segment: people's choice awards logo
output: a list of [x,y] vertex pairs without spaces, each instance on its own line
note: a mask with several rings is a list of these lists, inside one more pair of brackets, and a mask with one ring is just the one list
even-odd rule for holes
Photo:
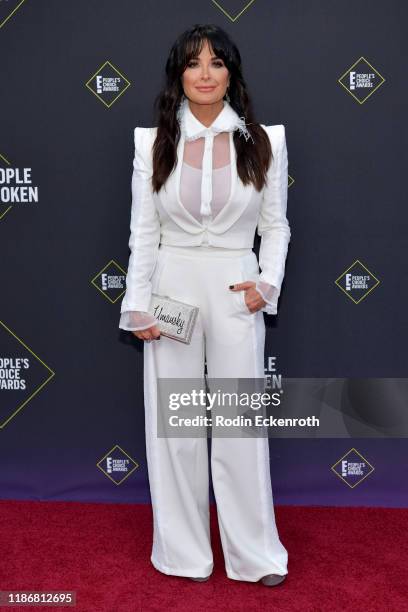
[[337,80],[353,98],[362,105],[385,81],[384,77],[363,57],[361,57]]
[[356,260],[351,266],[336,279],[335,284],[356,304],[362,301],[373,289],[377,287],[380,282],[371,271],[358,260]]
[[353,488],[359,484],[369,475],[374,471],[374,467],[354,448],[352,448],[331,467],[331,468],[337,476],[351,488]]
[[100,270],[90,282],[99,290],[102,295],[112,303],[115,303],[124,295],[126,287],[126,272],[113,260],[111,260],[101,271]]
[[113,482],[117,485],[119,485],[140,465],[130,457],[119,445],[115,445],[97,464],[97,467]]
[[109,108],[126,90],[129,87],[130,83],[125,76],[120,73],[118,69],[113,66],[109,61],[106,61],[92,76],[87,82],[86,85],[98,98],[101,101]]
[[55,374],[13,331],[0,320],[0,344],[1,348],[0,357],[0,428],[4,427],[34,396],[42,390]]

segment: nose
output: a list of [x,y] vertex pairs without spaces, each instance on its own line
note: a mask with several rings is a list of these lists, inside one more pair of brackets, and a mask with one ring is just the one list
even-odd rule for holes
[[203,65],[202,74],[202,78],[206,80],[207,80],[209,76],[208,71],[208,67],[204,66]]

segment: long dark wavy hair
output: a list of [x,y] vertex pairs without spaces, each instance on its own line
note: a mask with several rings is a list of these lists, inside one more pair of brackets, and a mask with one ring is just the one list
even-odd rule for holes
[[266,183],[267,172],[273,156],[269,139],[267,133],[255,120],[245,81],[242,72],[241,56],[236,46],[225,31],[213,24],[195,24],[179,36],[170,51],[165,68],[165,85],[154,101],[157,129],[157,134],[153,147],[153,166],[152,187],[155,192],[159,191],[177,164],[177,147],[180,137],[180,129],[177,117],[177,110],[184,94],[181,77],[190,60],[198,57],[206,40],[213,54],[223,60],[229,72],[229,103],[238,115],[245,118],[246,124],[254,142],[250,138],[246,141],[235,129],[233,137],[237,158],[237,173],[244,185],[252,183],[259,192]]

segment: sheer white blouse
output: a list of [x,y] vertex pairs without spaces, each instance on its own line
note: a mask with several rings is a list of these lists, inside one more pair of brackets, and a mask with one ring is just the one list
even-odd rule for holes
[[[195,140],[185,142],[180,182],[180,198],[183,205],[197,220],[203,221],[200,211],[201,197],[202,165],[205,138],[201,137]],[[230,157],[229,136],[228,132],[222,132],[214,137],[212,168],[212,195],[210,219],[215,217],[222,209],[228,200],[230,191]],[[150,312],[134,311],[129,311],[121,313],[119,327],[128,331],[144,330],[157,324],[157,320]],[[258,281],[255,287],[266,304],[261,310],[273,314],[276,310],[278,292],[274,286],[264,282]],[[200,245],[194,248],[200,249]]]

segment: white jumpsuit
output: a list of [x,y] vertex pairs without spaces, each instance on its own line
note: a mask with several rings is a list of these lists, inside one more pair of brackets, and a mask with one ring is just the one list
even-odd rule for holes
[[[152,291],[199,306],[199,314],[190,345],[164,337],[144,344],[144,384],[146,447],[154,526],[151,560],[154,567],[165,574],[194,577],[208,576],[213,570],[213,557],[210,540],[208,455],[206,437],[182,438],[157,438],[157,377],[202,378],[206,361],[208,378],[263,378],[264,374],[265,312],[275,312],[278,290],[271,284],[257,282],[259,267],[256,255],[250,248],[234,249],[209,246],[205,243],[199,246],[181,246],[160,244],[151,281]],[[268,437],[232,438],[213,437],[211,443],[211,471],[226,572],[230,579],[255,582],[268,574],[287,574],[288,553],[279,538],[276,526],[270,477],[269,442]],[[206,222],[200,212],[201,167],[204,137],[185,144],[184,151],[180,193],[182,203],[191,213]],[[211,216],[219,213],[228,197],[229,179],[228,139],[223,132],[214,138],[212,165],[212,193]],[[245,291],[231,292],[229,285],[255,279],[257,288],[268,305],[252,314],[246,306]],[[156,320],[148,312],[126,311],[121,314],[120,328],[125,329],[145,329]]]

